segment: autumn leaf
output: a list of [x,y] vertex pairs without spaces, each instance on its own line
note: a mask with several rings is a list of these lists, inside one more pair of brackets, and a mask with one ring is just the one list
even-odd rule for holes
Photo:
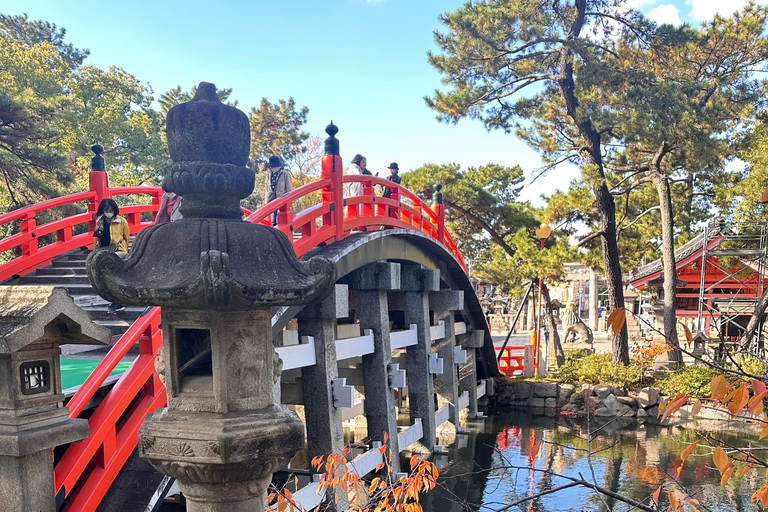
[[766,387],[765,383],[760,380],[756,379],[751,379],[752,388],[755,394],[759,394],[765,391],[766,391]]
[[693,416],[697,415],[700,411],[702,407],[702,403],[701,399],[700,399],[695,402],[691,411],[691,413]]
[[734,472],[736,468],[736,466],[732,464],[722,475],[720,484],[722,488],[727,482],[730,478]]
[[539,450],[541,445],[541,442],[537,442],[532,445],[530,451],[529,455],[531,459],[535,458],[538,453]]
[[611,328],[614,334],[614,335],[618,336],[620,331],[623,327],[626,320],[626,310],[623,308],[616,308],[609,316],[608,320],[608,324]]
[[740,478],[744,477],[747,472],[754,466],[754,463],[749,463],[745,468],[742,473],[741,472]]
[[725,394],[725,390],[727,385],[724,375],[719,375],[710,382],[710,386],[711,394],[710,398],[714,400],[718,400]]
[[729,459],[723,448],[718,446],[715,450],[713,456],[713,461],[716,466],[721,474],[722,476],[730,463]]
[[659,499],[662,488],[661,484],[656,491],[652,494],[652,499],[655,506],[658,507]]
[[768,436],[768,427],[765,427],[761,432],[759,436],[759,440],[761,440],[767,436]]
[[686,324],[682,324],[682,325],[687,343],[690,347],[690,345],[693,340],[693,336],[690,330]]
[[742,382],[740,386],[737,389],[731,401],[728,405],[729,410],[734,416],[738,415],[747,404],[749,399],[749,393],[747,388],[746,383]]
[[768,395],[768,390],[764,390],[751,398],[748,405],[748,411],[753,412],[757,408],[758,404],[762,404],[762,402],[766,395]]
[[664,413],[661,418],[662,422],[670,415],[678,410],[687,402],[690,397],[690,395],[685,394],[676,398],[675,401],[666,407]]
[[681,452],[681,459],[683,463],[684,463],[691,454],[696,446],[704,439],[698,439],[692,443]]

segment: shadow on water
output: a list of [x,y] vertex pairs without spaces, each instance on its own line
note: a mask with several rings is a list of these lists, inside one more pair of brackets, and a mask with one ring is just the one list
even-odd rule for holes
[[[564,416],[558,417],[531,416],[522,412],[504,412],[488,416],[485,421],[469,424],[469,434],[458,435],[455,443],[448,447],[449,456],[435,456],[435,462],[442,470],[438,488],[423,497],[422,504],[426,512],[494,511],[518,500],[567,484],[566,480],[539,470],[545,470],[577,478],[594,479],[598,485],[646,504],[660,484],[671,485],[681,463],[680,452],[704,432],[735,446],[763,446],[756,430],[725,422],[694,422],[673,426],[639,424],[632,420],[592,422],[591,429],[598,432],[592,444],[592,469],[587,460],[587,420]],[[741,465],[724,488],[720,490],[720,475],[711,462],[712,448],[702,442],[685,463],[680,481],[685,489],[704,506],[700,509],[717,512],[751,511],[757,509],[749,503],[752,492],[765,484],[765,471],[754,469],[741,478]],[[506,509],[512,512],[557,512],[606,511],[606,505],[615,512],[632,511],[632,506],[607,497],[604,504],[590,489],[579,486],[543,496]],[[662,497],[661,510],[666,510],[666,498]]]

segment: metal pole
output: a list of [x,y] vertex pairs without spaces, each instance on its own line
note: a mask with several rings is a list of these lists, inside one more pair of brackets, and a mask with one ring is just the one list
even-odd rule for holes
[[[543,279],[539,278],[539,294],[537,306],[538,318],[536,323],[537,327],[536,344],[534,348],[534,363],[535,377],[539,377],[539,352],[541,333],[541,327],[543,323],[541,307]],[[540,250],[543,250],[544,246],[544,239],[540,238]]]
[[[702,255],[700,282],[700,294],[698,306],[697,327],[697,331],[701,332],[702,328],[703,310],[703,304],[705,291],[704,289],[705,285],[706,265],[708,238],[708,225],[705,225]],[[707,337],[710,335],[707,332]]]

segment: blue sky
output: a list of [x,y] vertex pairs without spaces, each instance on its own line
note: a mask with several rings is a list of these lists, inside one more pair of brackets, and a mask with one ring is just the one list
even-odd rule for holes
[[[434,48],[433,31],[439,28],[438,15],[462,6],[463,0],[341,0],[309,1],[221,0],[217,2],[146,0],[120,1],[2,0],[0,11],[7,14],[29,13],[30,18],[47,20],[67,29],[69,41],[77,47],[91,49],[88,63],[102,67],[118,65],[153,87],[156,96],[177,85],[187,88],[203,80],[221,87],[231,87],[240,108],[247,111],[264,97],[273,102],[292,95],[298,104],[310,107],[307,130],[320,135],[330,119],[339,126],[342,156],[348,161],[356,152],[368,157],[368,168],[386,175],[386,166],[396,160],[404,171],[428,163],[460,163],[463,167],[494,163],[522,166],[528,175],[541,164],[538,155],[515,137],[498,132],[487,133],[479,121],[465,120],[456,125],[439,124],[422,99],[440,85],[440,76],[427,64],[427,51]],[[746,1],[685,0],[674,2],[654,0],[629,0],[659,22],[700,21],[741,7]],[[566,187],[577,171],[565,167],[526,187],[522,196],[539,204],[538,195]]]

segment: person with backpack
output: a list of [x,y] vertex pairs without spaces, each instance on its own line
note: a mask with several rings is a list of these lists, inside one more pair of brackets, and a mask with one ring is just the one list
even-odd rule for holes
[[[269,157],[269,168],[266,185],[267,188],[266,193],[267,203],[286,195],[292,191],[292,183],[290,171],[284,170],[280,157],[273,155]],[[271,222],[273,227],[277,225],[277,212],[273,212],[271,216]]]

